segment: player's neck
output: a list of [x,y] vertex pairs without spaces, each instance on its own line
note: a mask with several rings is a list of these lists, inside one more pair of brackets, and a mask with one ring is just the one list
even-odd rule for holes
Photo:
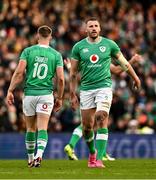
[[49,41],[45,40],[38,40],[38,44],[41,45],[49,46]]
[[90,43],[99,43],[101,40],[101,36],[98,36],[98,37],[94,39],[95,38],[87,37],[87,41]]

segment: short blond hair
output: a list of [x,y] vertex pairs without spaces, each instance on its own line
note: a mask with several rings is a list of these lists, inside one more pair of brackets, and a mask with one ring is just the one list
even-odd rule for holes
[[52,30],[49,26],[45,25],[43,25],[39,27],[37,31],[39,34],[40,35],[45,38],[46,38],[50,35],[52,35]]
[[96,17],[88,17],[85,21],[86,25],[88,22],[89,21],[96,21],[100,22],[98,18]]

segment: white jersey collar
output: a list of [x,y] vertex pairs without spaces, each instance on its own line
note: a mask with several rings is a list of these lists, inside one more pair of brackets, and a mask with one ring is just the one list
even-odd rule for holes
[[38,46],[46,48],[49,48],[49,45],[38,44]]
[[101,42],[102,38],[103,37],[99,36],[99,40],[97,42],[93,42],[89,41],[89,40],[87,36],[86,41],[90,44],[97,44]]

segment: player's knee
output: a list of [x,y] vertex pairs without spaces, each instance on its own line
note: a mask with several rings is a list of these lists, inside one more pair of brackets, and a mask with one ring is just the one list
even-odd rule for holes
[[92,130],[92,126],[88,126],[90,125],[84,127],[84,131],[87,131],[85,132],[90,131]]
[[86,135],[90,134],[91,130],[92,132],[92,127],[88,125],[89,126],[85,126],[83,129],[83,134]]
[[36,132],[36,128],[27,128],[27,132]]
[[106,114],[109,114],[111,103],[109,102],[97,102],[97,106],[96,111],[98,112],[102,112]]
[[98,111],[97,113],[96,111],[95,118],[97,121],[105,121],[108,117],[108,116],[107,112],[103,111]]
[[30,132],[36,132],[36,127],[30,126],[32,127],[27,127],[27,131]]

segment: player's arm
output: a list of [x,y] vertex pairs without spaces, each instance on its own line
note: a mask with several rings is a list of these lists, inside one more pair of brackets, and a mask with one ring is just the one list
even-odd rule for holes
[[112,73],[116,75],[118,75],[123,72],[123,70],[120,65],[115,65],[111,63],[110,68],[111,73]]
[[77,81],[78,67],[78,61],[76,60],[71,60],[70,76],[70,95],[72,96],[76,94]]
[[135,72],[131,65],[126,59],[121,52],[118,52],[116,55],[116,57],[118,60],[123,70],[125,71],[131,76],[135,83],[134,82],[135,88],[140,89],[141,85],[140,79],[139,78]]
[[63,95],[64,91],[64,74],[63,67],[57,67],[56,71],[57,83],[57,97],[55,101],[54,107],[54,111],[56,112],[59,111],[62,106]]
[[[117,65],[111,64],[110,67],[111,72],[114,74],[118,75],[124,71],[120,65]],[[142,60],[142,59],[141,55],[137,54],[136,54],[133,56],[132,57],[129,61],[130,64],[132,65]]]
[[72,59],[71,61],[70,76],[70,92],[71,104],[73,109],[76,109],[78,105],[78,100],[76,95],[77,81],[78,67],[79,61],[75,59]]
[[7,101],[9,105],[13,104],[14,100],[13,92],[17,86],[19,84],[23,81],[26,67],[26,63],[27,64],[25,60],[20,60],[18,65],[12,77],[10,85],[8,89],[7,96]]
[[64,80],[64,76],[63,63],[62,57],[60,53],[58,53],[56,57],[57,59],[57,66],[56,71],[57,87],[57,97],[55,101],[54,107],[54,111],[56,112],[59,111],[62,106],[63,95],[64,91],[64,85],[65,87],[64,83],[65,84]]
[[64,83],[65,85],[64,80],[64,74],[63,67],[57,67],[56,71],[57,81],[57,97],[58,99],[62,99],[64,91]]
[[69,58],[65,58],[67,59],[64,59],[64,64],[66,67],[68,71],[70,71],[71,65],[71,63]]

